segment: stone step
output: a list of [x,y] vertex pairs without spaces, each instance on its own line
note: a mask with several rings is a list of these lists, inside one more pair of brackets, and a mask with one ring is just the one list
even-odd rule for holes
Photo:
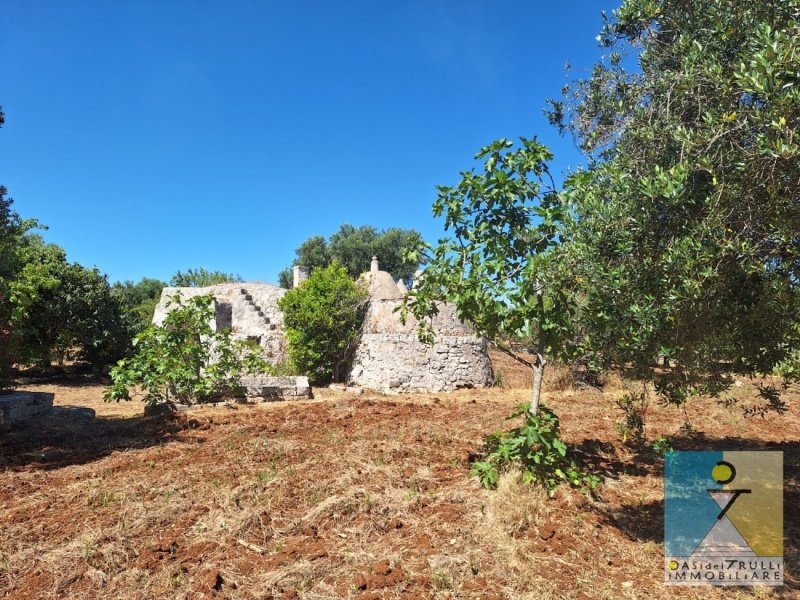
[[240,292],[244,297],[245,300],[264,322],[268,325],[271,330],[275,330],[275,326],[271,324],[270,319],[266,317],[264,311],[254,300],[252,295],[244,288],[240,288]]

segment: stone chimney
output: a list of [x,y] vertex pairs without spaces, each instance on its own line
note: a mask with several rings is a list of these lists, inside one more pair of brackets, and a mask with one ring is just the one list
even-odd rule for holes
[[370,272],[373,273],[377,273],[379,270],[379,265],[378,261],[377,256],[373,256],[371,262]]
[[293,288],[297,288],[300,284],[308,278],[309,274],[309,268],[307,267],[297,265],[293,267]]

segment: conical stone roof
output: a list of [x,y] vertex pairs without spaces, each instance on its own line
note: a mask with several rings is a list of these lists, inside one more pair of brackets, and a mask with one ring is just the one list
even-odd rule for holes
[[373,256],[370,271],[362,274],[358,279],[365,284],[371,300],[399,300],[403,298],[404,294],[400,289],[393,279],[390,273],[379,270],[377,257]]

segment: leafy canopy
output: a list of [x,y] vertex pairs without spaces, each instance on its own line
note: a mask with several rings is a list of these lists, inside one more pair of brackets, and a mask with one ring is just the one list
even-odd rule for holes
[[[409,280],[420,264],[404,257],[404,252],[416,247],[420,237],[417,231],[394,228],[380,231],[371,226],[355,227],[349,224],[344,224],[327,240],[322,236],[313,236],[302,243],[295,252],[296,256],[293,264],[307,267],[312,271],[318,268],[327,266],[335,260],[346,269],[351,278],[355,278],[364,272],[369,270],[372,256],[379,257],[381,269],[390,272],[395,279]],[[279,274],[279,284],[288,290],[292,285],[292,269],[286,269]]]
[[345,268],[334,262],[312,272],[307,280],[298,287],[288,291],[280,300],[278,305],[283,314],[290,360],[295,370],[309,376],[314,382],[341,381],[346,377],[362,324],[367,296],[366,290],[356,284],[349,276]]
[[482,460],[472,463],[471,474],[479,479],[483,486],[489,488],[495,487],[502,472],[514,467],[521,469],[523,483],[527,484],[538,483],[544,486],[550,496],[554,494],[556,487],[563,482],[587,492],[593,490],[599,482],[598,476],[582,473],[568,456],[568,446],[561,440],[559,417],[550,409],[541,405],[536,414],[530,414],[530,405],[522,404],[508,419],[524,418],[522,425],[506,432],[499,431],[487,436],[485,442],[486,452]]
[[62,360],[72,349],[78,349],[81,356],[98,369],[119,359],[128,351],[132,336],[130,325],[123,317],[122,306],[112,294],[107,278],[96,269],[88,269],[78,264],[67,262],[65,251],[57,245],[45,243],[39,235],[25,234],[17,240],[16,252],[20,262],[20,268],[8,284],[11,319],[17,346],[17,360],[24,364],[36,363],[47,366],[53,360]]
[[[639,377],[648,377],[657,354],[667,356],[671,367],[659,386],[665,398],[680,404],[695,392],[715,392],[725,385],[717,371],[798,373],[800,354],[800,94],[800,3],[795,0],[781,2],[717,0],[701,3],[684,0],[626,0],[606,23],[599,40],[610,52],[586,80],[571,84],[549,114],[554,123],[575,136],[590,160],[588,168],[571,176],[565,190],[572,216],[562,236],[563,287],[571,289],[580,305],[579,321],[585,347],[599,366],[631,367]],[[626,68],[635,59],[638,68]]]
[[112,287],[112,294],[121,304],[133,330],[137,333],[147,327],[152,321],[155,309],[159,301],[163,288],[167,286],[165,282],[151,278],[142,278],[139,282],[127,281],[114,283]]
[[[543,267],[547,252],[557,241],[557,226],[563,213],[546,164],[552,157],[548,149],[534,139],[521,138],[521,147],[514,150],[512,141],[501,139],[482,149],[474,158],[483,161],[483,172],[462,172],[460,182],[454,187],[440,186],[432,210],[435,217],[444,216],[446,230],[452,233],[452,237],[440,239],[436,246],[425,244],[410,253],[412,260],[419,260],[427,264],[419,286],[409,294],[407,309],[422,320],[436,312],[436,300],[441,299],[455,304],[459,316],[475,325],[479,333],[495,340],[503,337],[529,334],[540,322],[547,330],[556,324],[544,321],[548,316],[534,299],[544,290]],[[561,301],[557,291],[552,295]]]
[[[0,391],[7,387],[9,378],[8,373],[14,358],[14,351],[12,347],[12,341],[11,306],[9,300],[10,291],[9,287],[11,279],[16,273],[19,267],[16,251],[16,246],[21,230],[19,217],[11,207],[13,201],[6,197],[7,189],[0,185]],[[0,124],[2,124],[2,111],[0,111]]]
[[196,269],[189,268],[186,272],[178,271],[173,275],[169,285],[175,287],[206,287],[219,284],[235,282],[243,282],[241,276],[220,271],[209,271],[203,267]]

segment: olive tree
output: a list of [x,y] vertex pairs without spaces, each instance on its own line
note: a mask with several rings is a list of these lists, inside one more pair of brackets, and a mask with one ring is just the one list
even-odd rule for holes
[[[369,269],[372,255],[379,258],[382,269],[388,271],[396,279],[410,280],[420,263],[407,259],[406,251],[412,249],[419,237],[418,231],[398,228],[379,230],[372,226],[366,225],[357,227],[344,223],[329,239],[318,235],[308,238],[295,251],[296,257],[293,264],[308,267],[312,273],[317,268],[325,267],[335,261],[345,268],[351,277],[355,278]],[[289,289],[292,285],[292,271],[288,268],[279,273],[279,286]]]
[[[724,373],[797,375],[800,362],[800,58],[800,1],[742,1],[626,0],[606,22],[599,39],[607,53],[588,79],[570,84],[550,112],[551,120],[575,138],[586,153],[588,166],[568,179],[564,193],[570,208],[562,235],[563,287],[573,291],[585,348],[599,365],[631,370],[637,378],[651,379],[657,356],[665,357],[665,373],[655,381],[663,399],[681,405],[694,393],[717,393],[732,381]],[[773,388],[764,388],[765,407],[783,411],[784,406]]]

